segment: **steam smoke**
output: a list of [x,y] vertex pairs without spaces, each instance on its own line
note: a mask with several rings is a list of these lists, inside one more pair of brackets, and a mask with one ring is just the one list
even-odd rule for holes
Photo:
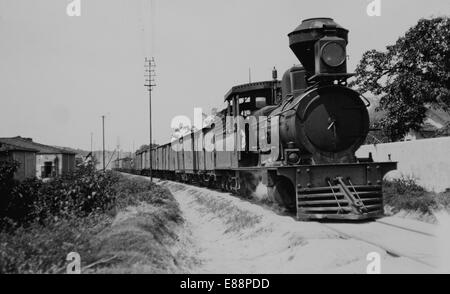
[[246,172],[246,173],[242,175],[241,179],[243,180],[244,184],[246,187],[246,195],[251,197],[260,201],[269,199],[269,195],[267,186],[262,183],[262,177],[261,172],[254,171],[256,172]]
[[269,199],[268,190],[267,186],[262,183],[262,181],[260,181],[257,186],[255,191],[253,192],[252,196],[257,199],[261,201],[261,200],[265,199]]

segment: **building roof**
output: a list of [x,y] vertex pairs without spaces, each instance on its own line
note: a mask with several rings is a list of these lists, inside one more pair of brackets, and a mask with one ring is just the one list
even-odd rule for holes
[[0,152],[11,151],[20,151],[31,152],[35,153],[40,152],[36,149],[34,149],[17,146],[12,144],[8,144],[6,143],[0,142]]
[[0,143],[16,146],[16,148],[23,148],[27,149],[36,150],[38,154],[66,154],[75,155],[75,153],[64,149],[33,142],[31,138],[25,138],[18,136],[17,137],[9,138],[0,138]]
[[272,89],[274,88],[274,83],[277,87],[281,87],[281,82],[279,81],[275,81],[271,80],[273,81],[266,81],[249,83],[235,86],[230,89],[225,95],[225,101],[230,100],[234,95],[241,94],[246,94],[263,90]]
[[444,110],[440,108],[435,108],[427,107],[428,109],[427,113],[427,117],[434,121],[435,122],[443,126],[444,126],[450,122],[450,112]]
[[[436,108],[429,105],[424,105],[427,109],[425,116],[425,120],[429,120],[431,122],[444,126],[450,122],[450,112],[444,110],[440,108]],[[376,111],[376,109],[379,105],[379,98],[371,96],[365,96],[371,102],[371,106],[368,108],[371,124],[379,121],[386,116],[387,112],[384,110]],[[426,121],[424,123],[424,129],[427,129]],[[439,127],[435,127],[434,129],[439,129]]]

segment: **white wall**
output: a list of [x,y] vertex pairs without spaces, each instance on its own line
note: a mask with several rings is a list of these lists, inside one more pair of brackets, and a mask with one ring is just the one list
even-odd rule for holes
[[391,161],[398,161],[398,169],[403,175],[412,176],[418,179],[418,183],[428,189],[440,192],[450,187],[450,137],[443,137],[441,138],[427,139],[411,141],[362,146],[355,154],[359,157],[367,157],[370,151],[375,161],[388,161],[388,155],[391,154]]
[[45,162],[50,161],[54,164],[55,163],[55,159],[58,158],[58,166],[54,167],[57,169],[57,174],[59,175],[61,174],[62,166],[62,155],[60,154],[37,154],[36,157],[36,176],[37,178],[41,178],[41,169]]

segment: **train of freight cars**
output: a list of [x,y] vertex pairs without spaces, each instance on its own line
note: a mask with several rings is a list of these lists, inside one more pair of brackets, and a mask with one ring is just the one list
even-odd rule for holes
[[[266,187],[270,197],[294,212],[299,220],[326,219],[374,219],[383,215],[382,180],[387,172],[396,168],[396,162],[375,162],[370,158],[356,158],[355,152],[365,140],[369,130],[369,115],[367,109],[370,103],[360,94],[347,86],[347,81],[353,74],[347,72],[347,57],[348,31],[329,18],[314,18],[305,20],[292,32],[288,35],[290,47],[301,63],[287,70],[279,82],[275,69],[272,80],[234,86],[225,96],[226,107],[219,112],[213,122],[174,141],[158,147],[152,150],[152,172],[155,177],[203,185],[241,194],[251,194],[260,179]],[[149,174],[149,150],[137,153],[133,165],[135,172],[145,175]],[[242,127],[237,118],[230,129],[228,121],[230,117],[246,119]],[[234,148],[229,149],[228,142],[233,142]],[[212,143],[214,148],[205,148]]]

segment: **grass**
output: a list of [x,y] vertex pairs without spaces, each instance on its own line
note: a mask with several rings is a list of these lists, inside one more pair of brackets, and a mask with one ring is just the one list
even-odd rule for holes
[[183,263],[182,253],[174,249],[178,241],[178,222],[170,221],[165,217],[164,209],[157,209],[153,206],[148,204],[142,204],[133,210],[125,211],[119,213],[120,219],[100,234],[96,240],[98,250],[98,259],[104,259],[110,256],[115,256],[116,260],[106,266],[97,267],[93,272],[100,273],[179,273],[179,264]]
[[88,264],[95,261],[96,257],[93,249],[90,245],[90,239],[110,224],[111,220],[109,216],[103,215],[94,215],[88,218],[78,219],[66,219],[54,222],[46,226],[35,223],[26,228],[20,228],[12,232],[5,232],[0,234],[0,271],[3,273],[60,273],[65,271],[65,262],[67,254],[74,251],[79,253],[83,257],[83,261]]
[[439,193],[431,192],[424,189],[424,188],[417,184],[417,180],[411,177],[403,177],[390,181],[385,181],[383,187],[384,198],[385,204],[392,208],[392,212],[396,213],[402,210],[417,212],[426,215],[433,215],[433,212],[437,210],[450,208],[450,191]]
[[260,222],[261,218],[260,216],[257,216],[248,211],[241,209],[232,203],[232,200],[206,196],[202,193],[197,191],[194,193],[192,193],[198,203],[204,206],[206,211],[214,213],[218,218],[223,219],[225,224],[227,227],[225,233],[232,232],[236,232],[248,228],[252,227],[256,224]]
[[184,222],[177,203],[170,192],[166,189],[150,183],[144,179],[119,176],[113,187],[116,199],[115,206],[107,212],[92,213],[84,217],[79,217],[55,219],[44,224],[37,222],[25,227],[20,227],[12,231],[5,231],[0,233],[0,273],[65,273],[66,257],[69,252],[78,252],[81,257],[82,272],[90,273],[95,272],[133,272],[136,268],[136,264],[142,264],[146,272],[153,273],[176,272],[178,253],[172,250],[177,241],[177,229]]

